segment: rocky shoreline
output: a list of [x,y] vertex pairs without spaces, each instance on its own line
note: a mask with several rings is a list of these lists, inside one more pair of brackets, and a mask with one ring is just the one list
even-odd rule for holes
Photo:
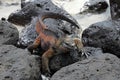
[[[79,53],[74,50],[67,54],[60,54],[53,57],[50,61],[50,68],[52,72],[52,76],[51,76],[50,80],[120,80],[120,68],[119,70],[120,64],[120,58],[119,60],[120,54],[120,45],[119,47],[120,41],[120,21],[118,16],[111,15],[113,19],[111,20],[96,23],[91,25],[90,27],[83,31],[82,38],[83,43],[85,47],[84,48],[85,51],[90,54],[88,58],[82,57],[81,58],[81,53]],[[29,53],[31,52],[27,51],[26,47],[33,42],[37,35],[34,28],[35,24],[35,17],[40,13],[41,9],[46,11],[50,11],[58,13],[61,13],[73,20],[78,24],[68,13],[54,5],[52,3],[50,0],[37,0],[39,1],[29,2],[25,3],[20,11],[13,13],[9,16],[8,21],[6,20],[0,20],[0,80],[42,80],[41,73],[41,57],[42,51],[38,49],[37,51],[41,54],[36,55]],[[74,34],[74,31],[72,31],[76,29],[70,26],[73,26],[69,24],[69,23],[58,20],[53,20],[49,19],[44,22],[51,30],[58,32],[57,35],[58,33],[61,37],[63,34],[62,29],[58,28],[63,28]],[[18,24],[23,26],[25,27],[19,36],[19,34],[18,30],[11,24],[13,23]],[[111,0],[111,7],[115,6],[114,5]],[[115,0],[117,5],[119,5],[120,4],[116,2],[119,0]],[[111,11],[114,11],[114,8],[111,8]],[[28,14],[32,12],[30,11],[35,11],[31,14]],[[17,44],[19,41],[19,45]]]
[[23,49],[22,49],[15,47],[19,38],[19,33],[16,27],[15,27],[10,23],[6,21],[0,21],[0,80],[39,80],[40,76],[40,69],[39,65],[40,65],[39,61],[38,56],[35,55],[31,55],[27,50]]

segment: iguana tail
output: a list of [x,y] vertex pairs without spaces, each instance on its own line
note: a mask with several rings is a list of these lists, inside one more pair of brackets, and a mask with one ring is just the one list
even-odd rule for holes
[[70,19],[63,15],[58,13],[48,12],[44,12],[41,17],[41,19],[42,21],[47,18],[59,19],[64,20],[72,24],[78,28],[79,30],[79,25],[78,25]]

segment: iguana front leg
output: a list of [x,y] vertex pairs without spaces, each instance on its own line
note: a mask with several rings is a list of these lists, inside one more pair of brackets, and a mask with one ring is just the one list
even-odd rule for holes
[[33,43],[34,44],[29,45],[27,48],[32,54],[33,52],[33,50],[37,48],[40,44],[41,40],[40,42],[40,34],[35,40]]
[[75,38],[74,40],[75,46],[76,46],[78,51],[83,53],[81,55],[81,56],[85,56],[87,59],[90,54],[83,48],[82,40],[81,42],[79,39]]

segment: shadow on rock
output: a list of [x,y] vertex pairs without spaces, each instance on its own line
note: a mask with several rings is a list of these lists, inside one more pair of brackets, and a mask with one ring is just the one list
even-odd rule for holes
[[[79,53],[75,50],[72,50],[70,53],[62,54],[57,55],[52,58],[51,57],[50,64],[49,63],[51,71],[53,71],[53,73],[57,71],[63,67],[67,66],[68,65],[72,64],[76,62],[81,61],[87,58],[85,57],[87,56],[81,56],[81,53]],[[89,57],[93,57],[98,56],[102,54],[103,54],[101,49],[99,48],[87,47],[83,48],[87,51],[85,52],[90,54]]]

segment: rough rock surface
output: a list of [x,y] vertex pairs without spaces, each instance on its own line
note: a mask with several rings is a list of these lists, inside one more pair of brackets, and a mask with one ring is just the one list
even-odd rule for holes
[[0,5],[2,5],[2,2],[0,0]]
[[115,56],[111,54],[106,54],[108,53],[104,54],[103,54],[96,57],[92,57],[85,60],[81,61],[78,62],[68,66],[61,69],[53,75],[51,79],[49,80],[120,80],[120,59],[119,59]]
[[120,44],[119,46],[120,42],[120,21],[118,20],[109,20],[111,21],[106,21],[100,22],[93,24],[83,32],[82,39],[82,40],[84,44],[84,46],[87,46],[98,47],[102,48],[104,52],[106,52],[114,54],[119,57],[120,57]]
[[16,27],[15,27],[10,23],[6,21],[1,21],[0,19],[0,44],[7,44],[16,45],[19,38],[19,33]]
[[80,14],[85,13],[89,13],[87,12],[92,13],[100,13],[105,12],[108,7],[108,2],[107,4],[106,0],[88,0],[90,1],[86,1],[86,4],[85,2],[83,9],[85,9],[81,12],[80,13]]
[[19,35],[19,46],[23,48],[26,48],[30,43],[31,45],[37,36],[38,36],[36,30],[35,29],[35,25],[34,21],[29,25],[28,25],[23,29]]
[[31,56],[29,52],[22,49],[19,49],[11,45],[3,45],[1,46],[0,47],[0,80],[40,80],[41,77],[40,76],[39,60],[36,59],[39,57],[32,55]]
[[[40,13],[42,11],[48,11],[62,14],[73,20],[77,25],[77,23],[68,13],[63,10],[59,8],[50,1],[52,0],[36,0],[32,2],[27,2],[22,9],[16,12],[11,14],[8,19],[8,21],[13,23],[16,24],[22,25],[26,25],[26,28],[26,29],[23,30],[20,36],[20,42],[21,44],[27,46],[25,45],[29,45],[29,43],[33,42],[34,38],[35,40],[34,36],[36,36],[35,29],[34,29],[36,21],[35,17],[37,17]],[[64,35],[63,31],[62,31],[63,29],[69,31],[67,32],[71,32],[70,33],[75,31],[75,27],[73,26],[69,23],[65,21],[64,22],[60,20],[51,19],[47,19],[45,20],[44,21],[44,22],[50,30],[55,31],[53,32],[57,32],[55,33],[59,35],[57,36],[61,36]],[[25,24],[29,24],[27,25]],[[31,34],[32,32],[32,36]]]
[[120,0],[110,0],[110,5],[111,9],[110,7],[111,11],[111,15],[112,19],[116,19],[120,18]]
[[[81,57],[81,53],[79,53],[76,51],[71,51],[70,53],[66,54],[61,54],[57,55],[52,58],[51,57],[50,64],[50,68],[53,72],[53,73],[57,71],[61,68],[65,66],[69,65],[78,61],[86,59],[86,57],[84,56]],[[86,50],[87,51],[85,52],[90,54],[89,57],[92,57],[97,56],[102,54],[102,50],[100,48],[86,47],[82,49]]]

